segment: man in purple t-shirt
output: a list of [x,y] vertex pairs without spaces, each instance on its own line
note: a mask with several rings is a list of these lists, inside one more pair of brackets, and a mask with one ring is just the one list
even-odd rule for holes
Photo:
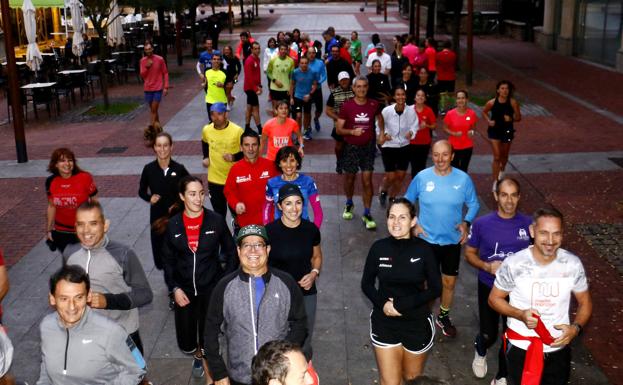
[[336,134],[343,136],[345,143],[342,158],[342,167],[344,174],[344,189],[346,197],[346,203],[342,217],[347,220],[352,219],[354,206],[353,201],[355,177],[360,168],[362,172],[362,198],[365,209],[362,218],[367,230],[376,230],[376,224],[371,215],[370,210],[373,194],[372,175],[374,167],[375,151],[375,118],[379,127],[379,132],[384,133],[383,118],[379,111],[378,104],[375,100],[367,98],[368,82],[367,77],[357,76],[352,86],[355,97],[346,101],[341,107],[336,126]]
[[[529,227],[532,222],[530,217],[517,212],[517,208],[520,197],[520,184],[513,178],[505,177],[497,182],[494,196],[497,202],[497,211],[478,218],[474,221],[465,250],[465,257],[470,264],[479,269],[478,278],[478,302],[480,325],[480,331],[475,338],[475,355],[472,364],[474,375],[479,378],[484,378],[487,372],[486,351],[497,341],[498,325],[501,316],[488,305],[488,298],[495,279],[495,273],[505,258],[523,249],[527,248],[530,244]],[[501,346],[498,357],[498,371],[491,384],[506,384],[507,368],[503,349]],[[506,330],[506,317],[502,317],[503,329]]]

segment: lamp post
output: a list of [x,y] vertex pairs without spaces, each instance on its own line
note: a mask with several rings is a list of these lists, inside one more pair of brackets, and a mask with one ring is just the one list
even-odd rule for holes
[[473,0],[468,0],[467,7],[467,42],[466,65],[466,85],[471,86],[473,83],[473,11]]
[[24,127],[23,115],[21,105],[21,98],[16,67],[14,45],[10,20],[10,10],[8,0],[0,0],[0,10],[2,18],[5,35],[6,55],[7,61],[8,85],[9,93],[12,103],[13,123],[16,146],[17,158],[17,163],[23,163],[28,162],[27,150]]

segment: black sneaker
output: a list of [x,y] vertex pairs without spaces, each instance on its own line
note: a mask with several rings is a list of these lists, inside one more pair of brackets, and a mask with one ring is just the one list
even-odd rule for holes
[[379,202],[382,207],[386,207],[388,193],[385,191],[381,191],[379,195]]
[[436,320],[436,324],[441,330],[444,335],[451,338],[455,338],[457,334],[457,331],[455,327],[452,323],[449,316],[437,316]]

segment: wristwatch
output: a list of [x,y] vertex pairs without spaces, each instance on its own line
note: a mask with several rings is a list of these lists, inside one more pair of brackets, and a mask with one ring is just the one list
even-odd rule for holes
[[575,327],[578,331],[578,336],[580,336],[582,334],[583,330],[583,328],[579,323],[575,322],[570,325]]

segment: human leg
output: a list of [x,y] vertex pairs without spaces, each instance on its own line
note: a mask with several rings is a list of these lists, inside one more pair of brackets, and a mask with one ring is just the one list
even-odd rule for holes
[[564,385],[568,383],[570,375],[571,349],[568,345],[563,348],[554,352],[545,354],[543,372],[541,380],[541,385]]
[[164,241],[164,234],[160,234],[150,227],[151,243],[152,251],[154,262],[155,267],[159,270],[163,270],[164,264],[162,254],[162,249]]
[[498,180],[499,174],[501,170],[501,146],[502,144],[500,140],[495,139],[491,139],[491,143],[493,155],[492,165],[491,166],[492,174],[492,178],[494,182]]
[[304,305],[307,317],[307,325],[308,333],[306,338],[302,346],[303,353],[310,361],[313,355],[312,341],[313,333],[315,322],[317,302],[317,295],[315,294],[313,295],[307,295],[303,297],[304,301]]
[[160,102],[158,101],[153,101],[150,105],[150,109],[151,125],[155,125],[157,122],[159,125],[159,118],[158,111]]
[[426,164],[430,148],[430,144],[428,145],[413,145],[412,143],[409,147],[411,170],[411,175],[413,179],[417,173],[426,168]]
[[465,148],[467,149],[454,150],[454,157],[451,163],[452,167],[455,167],[467,173],[469,164],[471,159],[473,148]]
[[402,371],[401,369],[403,360],[404,350],[401,345],[388,347],[381,347],[375,346],[374,349],[381,385],[401,385],[402,381]]
[[361,177],[362,186],[363,190],[362,193],[362,197],[364,208],[371,208],[371,204],[372,200],[373,192],[372,171],[363,171]]
[[224,193],[224,187],[225,186],[209,182],[208,183],[208,188],[210,197],[210,201],[215,212],[219,213],[224,218],[226,218],[227,212],[227,202]]
[[500,173],[504,173],[505,171],[506,166],[508,162],[511,145],[512,142],[508,141],[510,142],[502,142],[500,145],[500,157],[499,161],[500,165]]

